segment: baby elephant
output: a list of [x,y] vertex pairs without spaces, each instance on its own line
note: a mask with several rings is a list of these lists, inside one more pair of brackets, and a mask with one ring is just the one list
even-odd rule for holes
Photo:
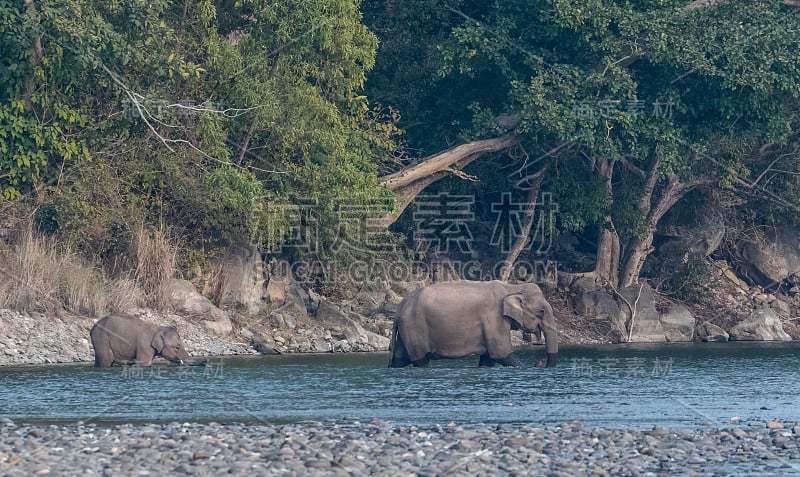
[[181,364],[188,360],[189,356],[175,327],[167,327],[144,321],[136,317],[128,315],[110,315],[99,320],[93,327],[90,333],[92,342],[95,352],[95,367],[110,368],[114,363],[121,364],[129,364],[133,363],[144,366],[150,366],[155,356],[161,356],[170,361]]

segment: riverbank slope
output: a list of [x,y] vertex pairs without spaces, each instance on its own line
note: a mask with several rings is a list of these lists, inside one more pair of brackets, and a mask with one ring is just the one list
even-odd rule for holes
[[[168,280],[167,303],[172,312],[158,312],[144,308],[133,308],[127,311],[159,325],[176,325],[191,356],[378,351],[387,351],[397,305],[405,295],[426,282],[422,280],[377,284],[337,293],[338,298],[322,296],[296,282],[291,274],[271,273],[265,285],[256,280],[246,286],[238,286],[224,305],[216,306],[190,280]],[[765,295],[757,286],[747,290],[730,274],[720,273],[709,286],[709,292],[703,304],[687,305],[672,301],[643,284],[628,290],[610,290],[591,279],[570,279],[569,274],[559,275],[557,282],[543,284],[545,295],[553,306],[559,329],[560,345],[585,345],[630,342],[732,341],[739,340],[762,341],[800,339],[800,308],[794,299],[784,295]],[[61,312],[48,314],[0,309],[0,365],[90,362],[94,360],[88,333],[97,319]],[[525,339],[538,337],[527,337],[517,331],[511,333],[515,345],[531,345]]]

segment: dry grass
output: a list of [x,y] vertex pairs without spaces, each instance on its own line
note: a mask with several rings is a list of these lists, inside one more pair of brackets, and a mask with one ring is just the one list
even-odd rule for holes
[[141,304],[135,285],[129,281],[112,281],[106,278],[97,267],[88,264],[70,249],[60,249],[53,238],[39,236],[33,232],[31,227],[27,227],[18,236],[10,248],[0,253],[0,307],[29,312],[57,313],[65,310],[71,313],[94,316],[101,316],[108,313],[123,312]]
[[143,227],[139,227],[134,233],[130,252],[135,264],[135,269],[132,273],[133,280],[144,293],[148,304],[153,307],[159,309],[167,308],[169,303],[169,281],[176,276],[178,253],[179,247],[175,240],[171,239],[168,233],[163,230],[150,231]]
[[60,266],[55,262],[57,254],[52,243],[34,237],[32,232],[29,228],[18,240],[16,246],[5,252],[0,257],[0,272],[4,276],[0,286],[0,304],[4,307],[24,311],[43,311],[48,308],[52,308],[56,299],[55,294],[59,285],[52,279],[54,270]]
[[124,312],[136,307],[147,305],[157,308],[166,308],[169,281],[176,273],[178,247],[165,231],[150,231],[142,227],[134,233],[130,253],[136,267],[121,278],[111,280],[98,267],[88,263],[71,250],[60,247],[54,238],[37,235],[29,225],[12,242],[9,247],[0,250],[0,308],[8,308],[21,311],[49,313],[65,311],[75,314],[94,316],[102,316],[109,313]]
[[218,306],[236,306],[246,303],[253,294],[259,295],[264,279],[261,259],[256,250],[248,247],[235,247],[230,249],[225,257],[217,262],[204,284],[203,294],[216,300]]

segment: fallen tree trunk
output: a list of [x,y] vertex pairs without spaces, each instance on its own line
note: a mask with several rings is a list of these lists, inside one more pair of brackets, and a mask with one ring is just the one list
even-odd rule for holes
[[377,223],[385,229],[395,222],[417,195],[429,185],[449,174],[454,174],[467,179],[476,180],[462,172],[463,168],[476,159],[486,153],[497,152],[505,149],[517,143],[517,139],[511,135],[476,141],[454,147],[426,158],[419,163],[392,174],[382,177],[380,184],[396,193],[396,203],[395,210],[381,218]]

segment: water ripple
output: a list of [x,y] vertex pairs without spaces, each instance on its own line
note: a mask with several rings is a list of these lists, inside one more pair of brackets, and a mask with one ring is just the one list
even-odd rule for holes
[[[214,359],[210,368],[174,368],[97,370],[88,366],[33,366],[0,368],[0,416],[23,422],[71,422],[78,421],[121,422],[158,421],[277,422],[330,419],[351,416],[367,419],[375,417],[410,424],[493,422],[551,424],[580,419],[585,425],[613,427],[692,426],[702,423],[725,424],[732,418],[798,419],[800,378],[795,368],[800,357],[800,346],[796,343],[757,344],[733,343],[660,346],[626,346],[562,349],[561,365],[554,369],[477,368],[477,357],[434,362],[428,369],[388,369],[386,353]],[[525,363],[531,363],[542,354],[541,350],[518,352]]]

